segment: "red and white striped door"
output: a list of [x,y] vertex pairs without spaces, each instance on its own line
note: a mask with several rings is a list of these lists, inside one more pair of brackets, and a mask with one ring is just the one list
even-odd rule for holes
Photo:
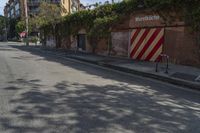
[[155,61],[159,58],[161,53],[162,53],[164,41],[164,28],[153,28],[149,29],[136,29],[132,30],[131,34],[130,43],[130,58],[133,59],[149,61]]

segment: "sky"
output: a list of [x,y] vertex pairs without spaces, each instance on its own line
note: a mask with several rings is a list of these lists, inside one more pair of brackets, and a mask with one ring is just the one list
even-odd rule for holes
[[[82,4],[83,2],[84,5],[91,4],[96,3],[97,2],[101,2],[103,3],[108,0],[81,0],[80,0]],[[3,15],[3,11],[4,7],[8,0],[0,0],[0,15]],[[112,0],[109,0],[110,1]]]
[[112,1],[110,0],[81,0],[79,1],[85,5],[90,4],[96,3],[99,2],[105,3],[103,2],[107,1]]
[[0,0],[0,15],[3,15],[3,11],[4,7],[8,0]]

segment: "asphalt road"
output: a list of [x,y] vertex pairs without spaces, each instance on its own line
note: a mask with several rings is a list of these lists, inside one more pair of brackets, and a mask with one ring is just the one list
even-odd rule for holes
[[20,44],[14,44],[8,43],[0,43],[0,133],[200,133],[200,93],[165,83],[136,76],[132,76],[97,67],[91,65],[70,60],[66,60],[38,52],[30,51],[30,48],[21,48]]

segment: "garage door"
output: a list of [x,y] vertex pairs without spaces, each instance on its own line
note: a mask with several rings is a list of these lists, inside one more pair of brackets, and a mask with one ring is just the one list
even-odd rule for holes
[[133,59],[148,61],[156,61],[159,57],[163,50],[164,38],[164,28],[153,28],[149,29],[150,28],[146,29],[134,29],[131,31],[130,46],[130,58]]

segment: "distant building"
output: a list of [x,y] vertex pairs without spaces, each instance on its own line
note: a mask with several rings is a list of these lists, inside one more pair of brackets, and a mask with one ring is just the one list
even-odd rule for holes
[[[15,19],[21,18],[25,16],[24,1],[25,0],[9,0],[5,7],[4,8],[4,16],[8,18]],[[80,3],[79,0],[44,0],[47,2],[60,5],[61,9],[61,15],[63,16],[74,12],[79,11],[80,7]],[[42,1],[45,1],[43,0],[27,0],[28,10],[28,12],[29,16],[36,15],[39,13],[39,6]]]
[[[23,19],[24,17],[25,19],[25,0],[9,0],[7,4],[5,5],[4,10],[4,16],[9,19],[9,23],[7,26],[8,34],[8,38],[11,39],[16,38],[17,35],[18,37],[18,33],[16,33],[16,31],[15,27],[18,21]],[[63,16],[67,15],[68,14],[76,12],[80,10],[80,4],[79,0],[27,0],[27,6],[29,17],[31,17],[37,15],[39,12],[39,7],[41,3],[42,2],[46,2],[59,5],[61,9],[60,15]]]
[[20,4],[21,6],[20,0],[9,0],[5,7],[4,8],[4,16],[8,18],[16,18],[20,17],[21,13]]
[[60,0],[61,5],[60,3],[62,10],[61,15],[64,16],[65,15],[79,11],[80,11],[80,0]]

